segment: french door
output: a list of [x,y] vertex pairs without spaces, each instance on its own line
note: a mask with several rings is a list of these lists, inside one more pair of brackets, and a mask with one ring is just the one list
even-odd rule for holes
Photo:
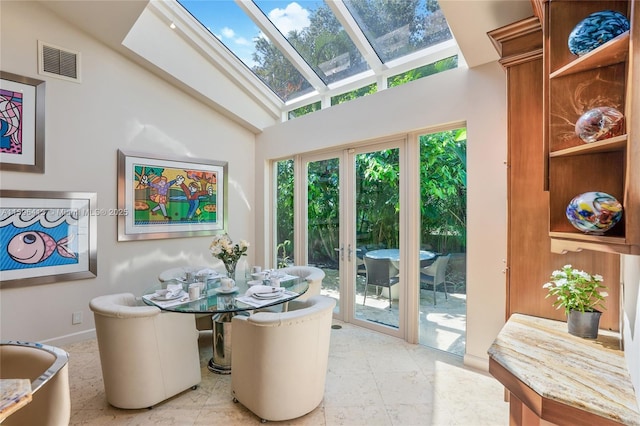
[[404,157],[405,139],[396,139],[375,144],[301,157],[296,182],[305,182],[296,186],[297,200],[304,200],[304,208],[296,209],[300,215],[296,223],[303,223],[301,240],[307,242],[296,254],[296,258],[305,259],[307,264],[322,268],[326,275],[321,293],[338,299],[334,315],[338,319],[400,337],[406,338],[406,294],[403,273],[405,266],[402,209],[404,184],[401,180]]

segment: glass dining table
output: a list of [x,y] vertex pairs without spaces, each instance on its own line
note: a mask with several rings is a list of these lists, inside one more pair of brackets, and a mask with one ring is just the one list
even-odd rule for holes
[[[300,277],[286,276],[280,280],[280,286],[283,290],[277,298],[267,300],[254,298],[246,294],[249,286],[244,278],[240,278],[235,281],[235,287],[230,291],[226,291],[220,288],[220,277],[210,278],[201,283],[202,289],[199,299],[191,300],[186,292],[188,284],[176,279],[159,282],[145,290],[142,300],[145,304],[157,307],[165,311],[195,315],[202,314],[211,315],[212,321],[212,339],[213,355],[208,364],[208,369],[213,372],[221,374],[231,374],[231,319],[237,315],[250,315],[252,311],[276,306],[286,304],[304,294],[309,288],[308,282]],[[156,291],[178,283],[183,284],[183,291],[179,296],[169,300],[158,297]]]

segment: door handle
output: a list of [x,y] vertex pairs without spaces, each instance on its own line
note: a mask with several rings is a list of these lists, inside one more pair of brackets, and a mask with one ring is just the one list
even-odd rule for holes
[[353,250],[352,251],[351,244],[349,244],[348,247],[348,261],[351,262],[351,258]]

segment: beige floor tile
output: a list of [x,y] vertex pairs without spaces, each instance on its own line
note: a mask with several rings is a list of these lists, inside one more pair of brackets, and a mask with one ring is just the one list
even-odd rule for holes
[[[398,339],[334,320],[343,328],[332,331],[330,354],[324,399],[318,408],[305,416],[284,422],[269,422],[278,425],[309,426],[360,425],[403,426],[424,425],[473,426],[499,426],[508,424],[508,404],[503,401],[502,386],[491,375],[465,368],[462,363],[462,358],[418,345],[412,345]],[[231,394],[231,376],[211,373],[205,366],[211,357],[210,333],[201,333],[200,354],[202,381],[198,389],[186,391],[148,410],[121,410],[108,405],[105,398],[96,340],[75,343],[64,348],[70,353],[70,382],[72,405],[71,425],[222,425],[227,426],[259,424],[260,419],[239,403],[234,403]]]

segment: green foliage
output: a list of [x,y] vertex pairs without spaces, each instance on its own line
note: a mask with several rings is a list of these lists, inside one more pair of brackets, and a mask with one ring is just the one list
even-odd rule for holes
[[603,301],[608,294],[602,290],[607,289],[602,283],[603,277],[597,274],[593,275],[581,270],[575,269],[570,264],[565,266],[560,270],[554,271],[551,276],[551,281],[542,286],[549,291],[546,298],[555,296],[556,300],[553,304],[557,309],[564,308],[567,315],[573,310],[583,312],[593,312],[597,308],[606,309]]
[[317,111],[321,110],[321,103],[319,100],[318,102],[300,107],[290,111],[289,110],[288,117],[289,120]]
[[356,220],[356,232],[359,237],[358,246],[364,245],[368,246],[381,244],[387,247],[399,247],[399,149],[390,149],[356,155],[356,211],[358,216]]
[[308,166],[307,208],[308,212],[308,244],[309,260],[318,263],[328,262],[335,255],[334,248],[339,245],[339,163],[339,159],[330,159],[320,161],[310,162]]
[[293,216],[294,212],[294,161],[290,159],[276,162],[277,175],[276,178],[276,201],[276,243],[278,246],[289,240],[288,248],[291,255],[290,261],[293,261],[293,251],[294,247],[293,240],[294,220]]
[[432,246],[439,251],[445,252],[454,249],[463,249],[466,245],[466,198],[467,194],[466,173],[466,128],[456,130],[436,133],[420,136],[420,143],[421,214],[422,240],[423,244]]
[[[466,242],[466,129],[461,129],[420,136],[421,154],[421,185],[422,243],[431,245],[437,251],[465,250]],[[355,156],[355,199],[357,215],[355,225],[358,247],[367,246],[399,247],[399,149],[389,149],[359,154]],[[340,212],[339,185],[339,159],[309,162],[307,171],[308,181],[307,217],[309,262],[318,263],[334,262],[337,255],[336,249],[339,245],[339,216]],[[293,190],[294,186],[293,159],[277,162],[277,245],[293,240]]]
[[[376,51],[384,62],[425,47],[452,38],[447,24],[436,0],[428,0],[424,6],[420,6],[420,0],[351,0],[345,3],[372,42],[379,42]],[[292,31],[285,35],[290,44],[294,47],[325,83],[331,83],[351,75],[366,71],[368,65],[349,36],[326,3],[321,3],[309,16],[310,25],[300,31]],[[264,37],[256,37],[253,59],[256,64],[252,69],[279,97],[285,101],[313,90],[310,84],[278,48]],[[375,91],[375,85],[356,90],[354,94],[340,95],[334,104]],[[334,61],[343,61],[348,65],[345,69],[335,68],[326,74],[322,68]]]
[[373,83],[373,84],[345,93],[335,96],[331,98],[331,104],[332,106],[336,105],[370,94],[377,92],[377,84]]
[[291,240],[286,240],[281,243],[277,245],[276,249],[277,257],[277,268],[283,268],[289,266],[291,260],[287,252],[291,250]]
[[388,87],[393,87],[434,74],[451,69],[457,68],[458,63],[458,59],[457,55],[452,57],[446,58],[431,64],[426,65],[418,68],[413,69],[404,73],[393,76],[388,79]]

